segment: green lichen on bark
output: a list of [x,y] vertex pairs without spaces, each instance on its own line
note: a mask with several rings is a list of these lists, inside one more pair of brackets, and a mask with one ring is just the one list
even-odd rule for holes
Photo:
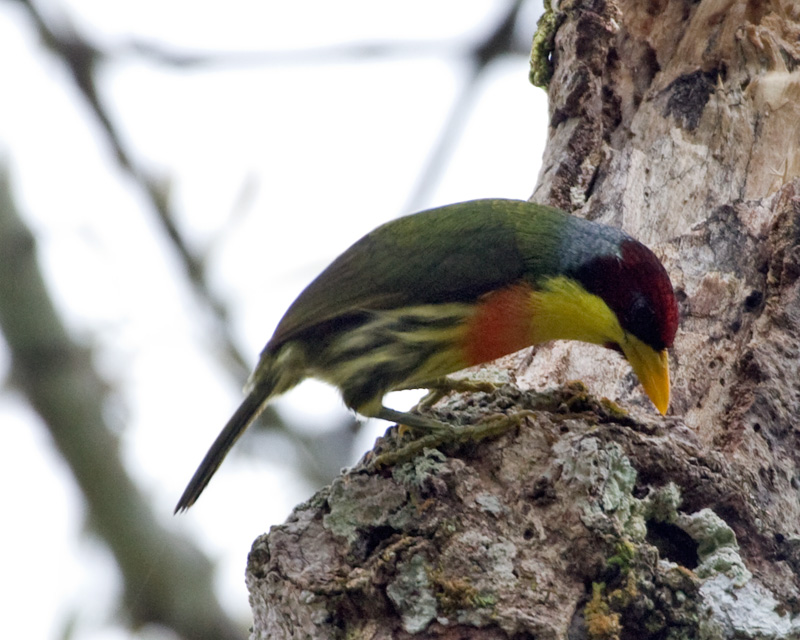
[[671,521],[676,518],[681,496],[673,485],[651,489],[646,497],[638,498],[633,494],[638,474],[622,448],[615,442],[603,442],[594,438],[585,438],[580,444],[581,454],[569,470],[601,491],[585,505],[583,520],[586,525],[600,534],[611,547],[604,569],[599,572],[582,613],[588,636],[594,640],[616,640],[621,637],[662,638],[677,640],[691,635],[698,627],[699,614],[688,594],[697,592],[700,580],[688,569],[675,576],[672,564],[659,557],[658,550],[647,541],[648,523],[655,516]]
[[[569,469],[570,473],[603,489],[594,499],[587,501],[583,520],[588,527],[597,529],[614,546],[605,567],[597,576],[582,612],[587,634],[592,640],[617,640],[622,637],[655,638],[662,640],[720,640],[762,637],[786,640],[800,638],[800,621],[779,610],[775,596],[753,576],[747,568],[732,528],[713,510],[705,508],[692,513],[681,512],[680,488],[671,483],[659,488],[650,487],[647,497],[635,498],[636,472],[620,447],[613,442],[603,444],[593,439],[585,439],[579,444],[582,452]],[[661,553],[650,539],[649,529],[668,524],[667,532],[680,544],[696,545],[696,552],[670,556],[668,551]],[[694,556],[697,561],[682,567],[679,560]]]
[[423,631],[437,615],[437,601],[432,589],[427,561],[421,554],[415,554],[409,561],[399,565],[397,578],[386,586],[386,593],[401,615],[403,627],[408,633],[415,634]]
[[612,611],[608,603],[606,593],[606,585],[600,582],[592,584],[592,597],[585,608],[584,614],[588,635],[591,640],[618,640],[621,629],[619,613]]
[[537,29],[534,35],[531,49],[529,79],[534,86],[547,90],[554,68],[554,64],[552,60],[552,53],[554,49],[554,38],[560,22],[557,14],[552,9],[550,0],[544,0],[544,11],[537,24]]

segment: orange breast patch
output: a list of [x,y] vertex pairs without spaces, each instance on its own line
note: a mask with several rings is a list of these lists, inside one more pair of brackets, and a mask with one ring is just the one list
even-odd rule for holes
[[532,305],[531,300],[532,287],[520,283],[486,294],[479,299],[475,313],[468,324],[464,345],[465,356],[470,366],[490,361],[532,345],[531,320]]

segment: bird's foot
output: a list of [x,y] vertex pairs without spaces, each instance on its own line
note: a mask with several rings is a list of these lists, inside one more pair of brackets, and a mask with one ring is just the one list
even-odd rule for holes
[[418,407],[423,408],[429,408],[446,395],[450,393],[474,393],[478,392],[491,393],[497,389],[497,385],[490,382],[468,379],[458,379],[443,377],[425,383],[422,387],[429,391],[418,403]]
[[[487,438],[499,436],[512,429],[519,427],[524,419],[534,415],[533,411],[523,410],[510,415],[501,414],[490,416],[475,424],[458,427],[413,414],[404,414],[387,409],[391,413],[409,416],[415,422],[420,419],[446,428],[442,430],[430,431],[424,435],[392,451],[388,451],[380,454],[371,461],[370,466],[378,469],[408,461],[428,449],[435,448],[448,443],[455,443],[478,442]],[[408,424],[409,420],[403,419],[405,425],[414,429],[414,425]]]
[[510,414],[495,414],[488,417],[473,425],[469,425],[461,429],[462,434],[461,441],[470,440],[476,442],[491,437],[497,437],[513,429],[519,428],[522,424],[525,418],[533,417],[536,412],[529,410],[521,410]]
[[453,425],[422,415],[397,411],[386,407],[382,407],[374,417],[396,423],[402,427],[404,426],[416,431],[424,433],[427,436],[441,436],[446,437],[453,436],[460,430]]

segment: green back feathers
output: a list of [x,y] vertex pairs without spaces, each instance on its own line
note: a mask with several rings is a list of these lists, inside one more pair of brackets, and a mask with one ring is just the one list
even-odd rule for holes
[[541,278],[573,270],[587,258],[587,252],[611,250],[622,235],[619,231],[589,222],[549,207],[516,200],[478,200],[446,206],[403,217],[382,225],[359,240],[340,256],[305,289],[284,315],[266,349],[271,352],[287,341],[321,324],[366,311],[432,303],[471,302],[486,293],[523,279],[535,286]]

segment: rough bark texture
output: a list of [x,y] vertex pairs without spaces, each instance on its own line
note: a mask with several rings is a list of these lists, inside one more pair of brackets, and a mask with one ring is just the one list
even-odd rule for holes
[[[490,413],[533,409],[516,430],[475,442],[447,445],[375,473],[363,466],[344,474],[253,545],[247,575],[255,617],[254,638],[509,638],[561,639],[800,638],[800,157],[800,7],[792,0],[575,0],[554,5],[550,92],[550,138],[534,198],[619,226],[651,245],[664,259],[681,301],[682,325],[671,357],[673,392],[670,418],[656,418],[626,364],[608,350],[559,343],[505,359],[500,370],[510,383],[493,394],[455,395],[437,409],[468,424]],[[627,413],[595,396],[609,396],[632,412]],[[565,381],[581,378],[590,394]],[[562,389],[542,395],[516,389]]]

